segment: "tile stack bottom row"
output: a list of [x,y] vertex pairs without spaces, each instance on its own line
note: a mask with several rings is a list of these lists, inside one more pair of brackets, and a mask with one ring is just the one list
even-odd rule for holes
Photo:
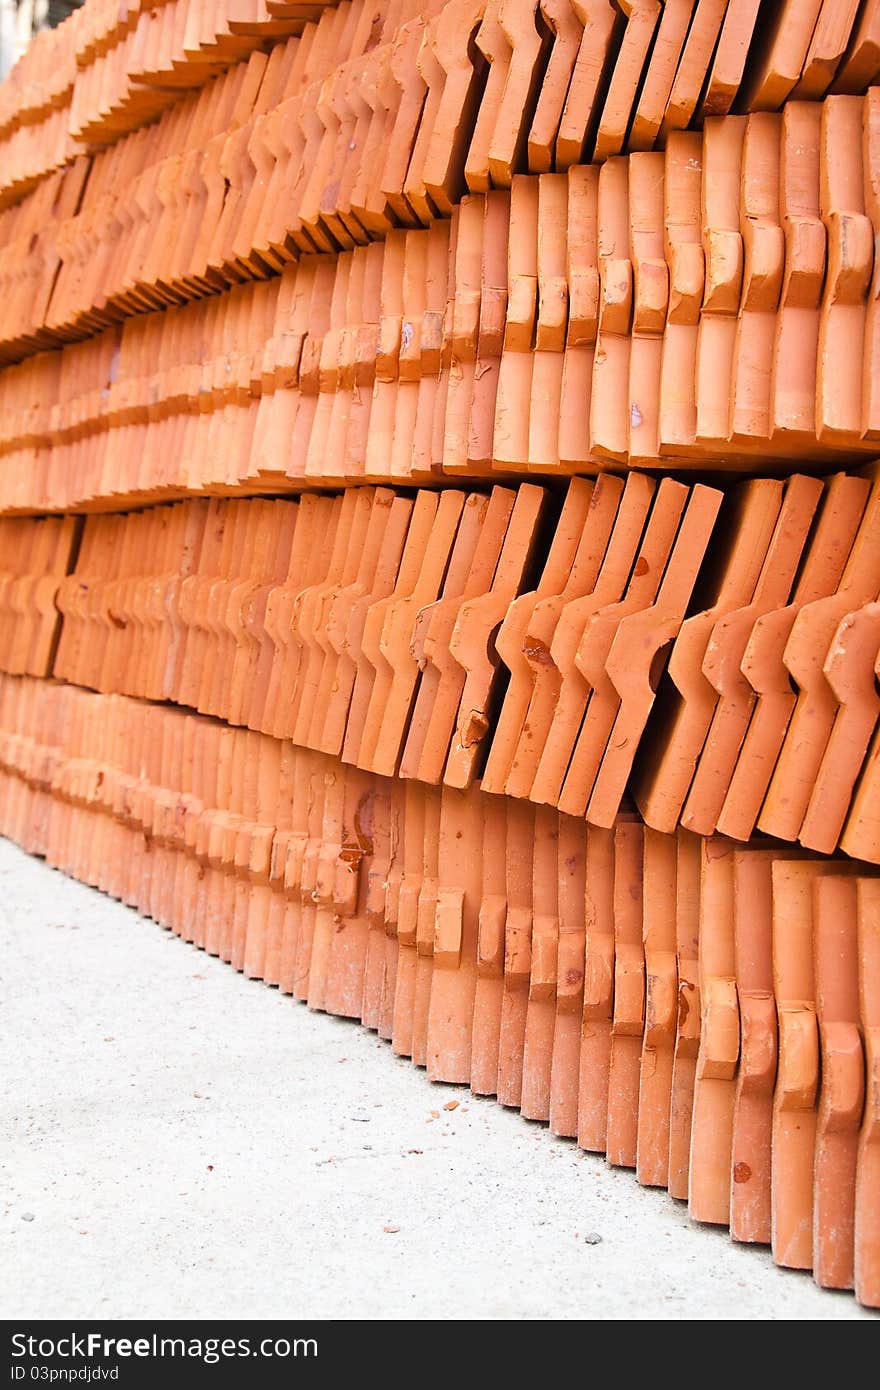
[[[627,810],[607,829],[520,799],[378,776],[320,753],[181,709],[27,677],[0,677],[0,832],[56,867],[124,901],[197,946],[318,1010],[359,1019],[438,1081],[464,1083],[635,1172],[640,1184],[666,1187],[698,1221],[726,1225],[737,1241],[770,1243],[776,1264],[809,1271],[824,1288],[853,1288],[861,1303],[880,1307],[880,877],[870,865],[812,854],[778,841],[656,832]],[[242,813],[245,783],[274,808],[274,819],[255,820]]]

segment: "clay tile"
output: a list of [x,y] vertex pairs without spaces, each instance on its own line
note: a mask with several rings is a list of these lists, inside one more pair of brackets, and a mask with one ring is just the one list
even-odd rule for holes
[[[645,738],[643,761],[636,775],[635,796],[647,823],[668,833],[675,827],[693,775],[694,768],[708,731],[715,702],[702,668],[707,643],[720,616],[751,601],[782,502],[782,486],[767,479],[740,485],[731,504],[732,530],[727,529],[722,518],[722,532],[729,537],[720,581],[712,606],[684,620],[669,657],[668,673],[679,696],[669,698],[658,709],[659,724]],[[663,736],[657,737],[657,727],[663,727]]]
[[541,0],[540,11],[543,20],[552,35],[552,45],[540,88],[527,142],[527,156],[529,173],[549,173],[554,166],[556,141],[565,102],[584,32],[584,25],[572,0]]
[[771,1192],[772,1231],[771,1242],[775,1263],[789,1267],[811,1269],[813,1261],[813,1219],[814,1173],[820,1057],[813,958],[813,888],[818,875],[842,867],[820,862],[777,861],[773,866],[773,974],[779,1024],[779,1061],[773,1108]]
[[844,373],[840,367],[843,360],[861,360],[864,348],[866,299],[873,268],[873,227],[865,213],[864,179],[860,146],[863,102],[857,97],[833,96],[823,103],[820,152],[820,208],[828,239],[828,255],[819,326],[815,431],[822,443],[855,443],[862,436],[862,379],[860,373]]
[[785,494],[750,603],[721,616],[708,640],[702,670],[719,697],[682,814],[682,825],[706,835],[713,832],[725,799],[751,710],[752,693],[742,671],[744,653],[755,624],[763,613],[771,612],[787,600],[799,568],[824,486],[817,480],[796,475],[786,483]]
[[875,484],[836,593],[801,607],[793,625],[782,658],[797,687],[798,697],[758,822],[761,829],[788,839],[797,838],[834,721],[836,703],[823,668],[830,644],[841,619],[857,607],[875,598],[877,589],[876,566],[868,556],[877,544],[874,540],[878,491]]
[[432,974],[426,1038],[426,1064],[429,1078],[454,1082],[466,1082],[470,1079],[472,1022],[475,996],[481,879],[480,855],[474,849],[480,846],[482,825],[480,798],[478,790],[461,791],[448,787],[443,787],[440,814]]
[[515,494],[508,489],[494,488],[488,500],[475,493],[468,495],[440,598],[420,611],[413,631],[412,650],[422,672],[400,764],[400,775],[428,782],[439,782],[445,764],[466,674],[450,652],[450,641],[460,611],[465,602],[485,594],[492,581],[515,501]]
[[507,912],[504,939],[504,987],[501,1012],[497,1076],[497,1095],[500,1105],[519,1106],[522,1094],[522,1070],[531,960],[533,881],[532,867],[535,821],[535,811],[528,803],[507,800],[506,875]]
[[878,879],[866,878],[858,881],[858,911],[859,1001],[866,1060],[866,1103],[859,1140],[855,1196],[855,1255],[854,1284],[857,1300],[872,1308],[880,1305],[880,1271],[878,1267],[877,1210],[874,1200],[878,1162],[878,1120],[876,1098],[878,1024],[880,1020],[877,992],[877,965],[880,958],[880,934],[878,930]]
[[773,1095],[777,1065],[777,1026],[772,967],[772,867],[776,854],[771,850],[750,847],[733,852],[735,974],[741,1033],[733,1113],[730,1185],[730,1234],[734,1240],[769,1244],[771,1237],[771,1146]]
[[487,592],[465,602],[460,609],[449,643],[450,653],[466,674],[454,732],[444,774],[446,786],[469,786],[475,775],[488,742],[490,702],[498,665],[494,652],[489,651],[489,637],[525,581],[545,500],[545,490],[526,484],[519,489],[491,586]]
[[620,0],[620,8],[626,18],[626,26],[618,47],[596,134],[592,158],[597,163],[622,152],[638,91],[662,8],[658,0]]
[[651,149],[656,141],[667,105],[695,6],[695,0],[666,0],[662,8],[640,90],[634,105],[632,121],[627,139],[627,147],[630,151]]
[[642,1047],[639,1089],[636,1175],[642,1185],[667,1186],[669,1171],[670,1117],[679,987],[676,952],[676,875],[678,851],[676,838],[646,830],[644,836],[643,889],[643,932],[646,976],[645,1029]]
[[511,673],[492,738],[482,780],[483,791],[499,793],[505,790],[519,741],[522,736],[534,689],[536,665],[531,664],[528,657],[529,638],[538,606],[553,595],[561,595],[570,580],[587,520],[591,513],[592,485],[582,480],[574,480],[569,486],[537,587],[516,597],[508,608],[495,638],[495,649]]
[[867,480],[838,474],[826,483],[818,519],[790,603],[759,615],[747,640],[740,667],[755,697],[754,707],[718,820],[718,831],[745,840],[753,831],[796,698],[783,662],[783,653],[799,608],[837,588],[861,519],[868,492]]
[[629,244],[628,191],[628,160],[613,157],[602,165],[599,177],[598,213],[598,252],[600,279],[600,300],[590,408],[590,449],[601,457],[624,461],[627,454],[630,416],[629,379],[630,330],[632,307],[632,269]]
[[732,1139],[736,1068],[740,1045],[740,1021],[735,982],[733,845],[719,838],[702,841],[699,922],[699,978],[701,1023],[693,1101],[688,1196],[688,1211],[696,1220],[725,1225],[729,1220]]
[[857,926],[858,920],[857,879],[831,876],[816,879],[813,884],[813,950],[821,1071],[815,1156],[813,1216],[813,1268],[815,1281],[823,1287],[852,1288],[854,1278],[855,1202],[859,1132],[864,1102],[864,1058],[859,1015]]

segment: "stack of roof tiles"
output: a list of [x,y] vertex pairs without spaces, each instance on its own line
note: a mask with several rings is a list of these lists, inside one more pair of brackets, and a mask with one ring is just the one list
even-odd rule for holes
[[312,1008],[358,1017],[437,1080],[465,1082],[687,1201],[691,1214],[880,1307],[880,259],[880,4],[873,0],[348,0],[91,1],[33,44],[0,93],[0,832]]

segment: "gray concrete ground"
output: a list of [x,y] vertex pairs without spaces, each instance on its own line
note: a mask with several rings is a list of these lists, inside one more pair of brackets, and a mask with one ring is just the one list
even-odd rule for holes
[[682,1206],[489,1101],[473,1099],[464,1088],[439,1087],[355,1023],[318,1015],[241,976],[103,895],[72,882],[0,839],[3,1134],[0,1316],[86,1318],[257,1317],[539,1319],[847,1319],[867,1316],[848,1295],[822,1293],[807,1276],[777,1270],[766,1251],[734,1246],[723,1231],[694,1226]]

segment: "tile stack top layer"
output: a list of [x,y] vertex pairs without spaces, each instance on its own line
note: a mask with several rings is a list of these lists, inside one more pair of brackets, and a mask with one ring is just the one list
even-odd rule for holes
[[[383,127],[394,139],[388,162],[408,161],[380,212],[392,224],[446,214],[463,193],[508,185],[516,172],[548,172],[630,151],[662,148],[671,132],[700,126],[705,118],[739,110],[778,110],[788,97],[817,99],[828,91],[862,94],[878,74],[880,11],[876,0],[862,6],[834,0],[809,5],[705,0],[620,6],[605,0],[587,5],[529,0],[385,0],[370,6],[366,31],[356,20],[367,6],[352,0],[333,18],[321,0],[226,0],[207,9],[191,0],[118,4],[113,0],[91,0],[56,30],[38,39],[0,90],[0,141],[6,140],[0,201],[15,199],[82,149],[110,144],[159,115],[256,49],[266,51],[281,37],[300,33],[303,47],[325,47],[324,63],[303,96],[307,124]],[[358,163],[363,148],[358,140],[349,146],[349,163]],[[382,121],[392,109],[400,119]]]
[[207,7],[193,0],[89,0],[55,29],[39,32],[0,88],[0,205],[14,201],[46,175],[88,147],[108,144],[153,119],[180,99],[182,93],[197,88],[265,43],[302,31],[306,24],[317,19],[330,0],[285,3],[281,0],[222,0]]

